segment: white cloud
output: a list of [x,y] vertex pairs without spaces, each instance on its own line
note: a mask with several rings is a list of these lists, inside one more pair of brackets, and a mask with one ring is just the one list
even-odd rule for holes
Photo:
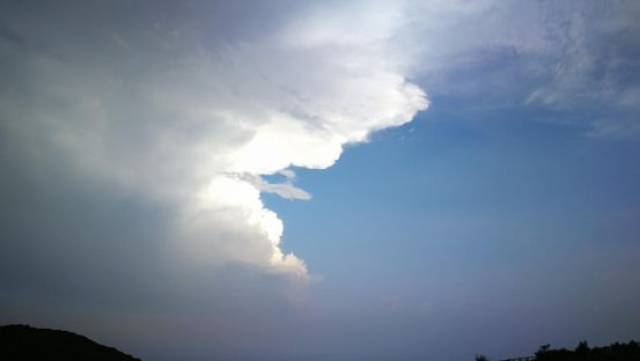
[[[290,166],[323,169],[335,164],[346,144],[365,141],[372,131],[405,124],[428,105],[424,92],[405,79],[405,58],[392,40],[404,18],[403,8],[383,1],[373,6],[367,3],[313,7],[299,12],[262,32],[247,32],[231,40],[218,38],[197,14],[207,9],[197,9],[184,18],[150,19],[145,24],[104,18],[106,26],[84,27],[88,24],[56,23],[56,17],[16,16],[9,25],[24,41],[14,42],[5,36],[0,49],[18,76],[2,90],[4,127],[36,152],[55,152],[77,166],[86,176],[114,182],[124,189],[176,204],[178,211],[174,236],[181,253],[193,261],[208,263],[242,262],[304,276],[307,272],[304,261],[281,250],[282,220],[260,200],[260,192],[271,192],[290,199],[309,199],[311,194],[294,186]],[[288,179],[282,184],[270,184],[260,177],[280,172]],[[223,12],[209,21],[225,21]],[[16,89],[27,89],[26,93],[12,92]]]

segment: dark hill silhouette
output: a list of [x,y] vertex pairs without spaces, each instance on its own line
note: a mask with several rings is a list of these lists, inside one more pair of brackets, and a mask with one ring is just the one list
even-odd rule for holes
[[67,331],[35,328],[25,325],[9,325],[0,327],[0,360],[7,361],[56,361],[60,360],[71,361],[141,361],[114,348],[101,345],[83,336]]

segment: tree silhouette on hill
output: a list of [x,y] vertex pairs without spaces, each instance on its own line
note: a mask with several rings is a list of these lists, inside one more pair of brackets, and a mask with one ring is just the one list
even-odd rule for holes
[[[627,343],[614,343],[608,346],[591,348],[586,341],[580,342],[574,350],[569,350],[564,348],[558,349],[551,349],[550,344],[542,345],[538,350],[534,356],[508,359],[503,361],[603,361],[640,361],[640,344],[633,340]],[[490,361],[483,355],[475,355],[475,361]]]
[[549,345],[542,346],[535,354],[535,361],[640,361],[640,345],[633,340],[627,343],[615,343],[608,346],[590,348],[586,341],[581,341],[573,351],[565,349],[550,349]]

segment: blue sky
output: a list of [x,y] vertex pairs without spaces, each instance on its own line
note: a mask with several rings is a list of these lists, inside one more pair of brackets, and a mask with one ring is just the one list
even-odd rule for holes
[[471,360],[477,352],[495,359],[532,354],[540,345],[573,346],[584,338],[594,345],[640,338],[640,188],[640,40],[639,7],[635,1],[458,1],[238,2],[193,0],[177,3],[38,2],[0,4],[0,229],[0,323],[22,323],[73,330],[146,359],[326,360]]
[[[266,203],[278,212],[288,226],[284,235],[285,248],[303,256],[325,280],[316,286],[319,298],[330,303],[334,294],[353,299],[367,297],[373,310],[362,310],[358,304],[345,306],[334,301],[331,306],[361,317],[372,317],[368,312],[398,314],[444,331],[452,326],[456,331],[413,342],[424,347],[437,349],[460,338],[478,350],[495,356],[525,354],[550,338],[559,346],[573,346],[580,338],[603,344],[636,335],[639,315],[634,310],[640,295],[628,285],[637,283],[639,175],[637,166],[638,144],[635,140],[596,139],[586,136],[584,124],[559,124],[551,119],[546,121],[526,106],[465,114],[466,103],[432,98],[432,106],[411,124],[379,133],[367,144],[348,149],[336,166],[324,171],[299,171],[297,184],[306,189],[313,189],[313,201],[301,203],[269,197]],[[444,359],[463,359],[467,350],[441,350]],[[398,333],[413,334],[412,326],[396,325]],[[502,341],[499,347],[494,346],[496,338]],[[479,327],[486,335],[478,335]]]

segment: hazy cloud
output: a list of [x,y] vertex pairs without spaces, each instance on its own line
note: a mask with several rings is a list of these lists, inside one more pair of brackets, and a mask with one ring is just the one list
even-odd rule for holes
[[526,2],[485,0],[472,2],[456,1],[413,3],[410,20],[414,38],[421,40],[411,50],[418,55],[412,58],[418,61],[414,67],[416,76],[433,97],[445,96],[463,100],[467,103],[498,109],[511,106],[526,106],[532,109],[541,109],[562,115],[563,119],[579,119],[590,135],[614,133],[599,131],[605,128],[619,130],[618,135],[629,130],[629,135],[635,134],[633,123],[637,123],[636,113],[639,105],[637,94],[640,42],[637,18],[640,13],[640,8],[635,1],[611,1],[606,3],[594,1],[556,1]]

